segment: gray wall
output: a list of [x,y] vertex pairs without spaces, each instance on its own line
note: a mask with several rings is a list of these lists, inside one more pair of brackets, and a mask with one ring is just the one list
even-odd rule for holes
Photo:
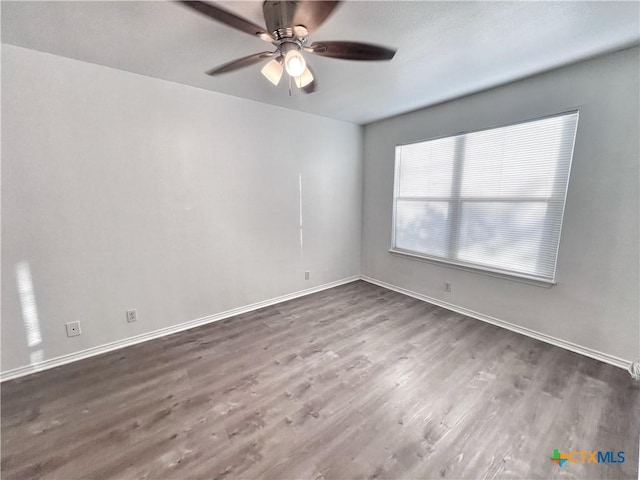
[[[424,295],[626,360],[635,360],[640,353],[639,290],[639,107],[639,52],[638,47],[611,54],[454,101],[371,124],[365,127],[362,274]],[[396,144],[525,120],[577,108],[581,110],[557,267],[557,285],[548,289],[390,254],[394,153]],[[442,291],[445,280],[453,284],[452,293]]]
[[[2,371],[30,364],[32,352],[49,359],[359,274],[361,229],[362,127],[16,47],[2,45]],[[28,348],[24,319],[34,317],[27,306],[35,305],[43,343]],[[304,252],[299,241],[299,173],[303,175]],[[33,295],[23,297],[24,310],[19,299],[18,276],[25,282],[25,271],[30,272]],[[67,339],[63,323],[80,319],[83,335]],[[125,309],[137,307],[139,321],[129,325],[125,320]],[[304,270],[311,270],[311,280],[304,281]]]
[[[2,46],[2,372],[28,364],[40,349],[45,360],[359,274],[370,277],[624,359],[635,359],[639,353],[638,252],[639,154],[639,48],[599,58],[462,99],[365,126],[365,171],[362,167],[362,127],[11,46]],[[394,150],[395,144],[528,119],[579,107],[580,122],[560,250],[556,286],[547,289],[391,255],[390,248]],[[25,320],[33,316],[20,303],[17,272],[29,272],[43,343],[29,348]],[[299,243],[299,174],[303,175],[304,252]],[[83,335],[66,339],[64,322],[81,320]],[[130,307],[138,308],[139,322],[127,325],[123,312]],[[453,293],[444,293],[443,282],[453,282]],[[312,280],[303,280],[303,270],[312,271]]]

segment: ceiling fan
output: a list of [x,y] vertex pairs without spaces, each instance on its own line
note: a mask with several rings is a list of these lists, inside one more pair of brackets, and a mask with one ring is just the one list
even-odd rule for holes
[[309,43],[309,35],[323,23],[341,2],[337,1],[307,0],[267,0],[262,3],[266,29],[229,11],[211,3],[199,1],[179,1],[184,5],[210,18],[270,43],[276,47],[275,51],[265,51],[234,60],[207,71],[207,75],[214,76],[252,65],[268,58],[273,58],[260,71],[273,85],[278,85],[285,71],[295,82],[296,86],[306,93],[312,93],[315,89],[314,76],[305,59],[302,52],[333,58],[364,61],[391,60],[395,54],[396,50],[372,44],[344,41],[325,41]]

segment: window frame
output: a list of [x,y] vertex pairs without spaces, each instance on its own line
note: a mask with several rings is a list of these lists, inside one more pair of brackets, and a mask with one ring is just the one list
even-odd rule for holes
[[[565,211],[574,153],[577,139],[579,118],[579,109],[575,108],[570,110],[511,123],[507,123],[488,127],[397,144],[395,148],[394,183],[392,201],[392,229],[390,253],[412,259],[417,259],[444,266],[486,275],[549,288],[556,284],[557,264],[560,248]],[[400,176],[400,155],[398,147],[428,142],[441,139],[461,137],[468,134],[509,127],[572,114],[576,114],[576,123],[566,187],[563,196],[547,197],[478,197],[474,201],[472,197],[464,198],[459,195],[459,187],[462,182],[460,173],[463,157],[458,152],[460,141],[456,139],[456,152],[454,159],[452,181],[454,185],[454,191],[458,191],[457,196],[443,197],[438,196],[428,197],[423,197],[423,201],[438,201],[447,202],[450,206],[457,202],[457,209],[451,216],[449,225],[457,225],[457,228],[450,227],[449,253],[460,230],[459,220],[463,204],[484,202],[505,203],[516,201],[535,203],[548,203],[553,198],[562,198],[563,209],[560,225],[554,263],[554,275],[552,280],[535,276],[450,258],[440,257],[421,253],[396,247],[396,221]],[[549,222],[545,221],[543,236],[548,236]],[[558,188],[557,182],[554,182],[554,191]]]

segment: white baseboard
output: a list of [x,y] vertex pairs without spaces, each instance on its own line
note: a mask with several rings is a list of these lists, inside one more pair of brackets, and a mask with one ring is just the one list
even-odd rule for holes
[[542,333],[520,326],[486,315],[461,307],[415,292],[366,276],[359,277],[367,282],[447,309],[527,336],[553,345],[606,363],[620,368],[629,369],[632,362],[601,352],[585,347]]
[[362,279],[367,282],[447,309],[530,337],[603,362],[620,368],[629,369],[632,362],[523,327],[415,292],[366,276],[353,276],[347,278],[252,304],[135,336],[50,359],[38,363],[17,368],[0,373],[0,382],[2,382],[109,352],[217,321],[304,296]]
[[279,303],[359,280],[360,276],[353,276],[347,278],[255,303],[216,314],[189,321],[143,334],[116,341],[43,361],[38,363],[17,368],[0,373],[0,382],[2,382],[56,367],[109,352],[196,327],[218,321]]

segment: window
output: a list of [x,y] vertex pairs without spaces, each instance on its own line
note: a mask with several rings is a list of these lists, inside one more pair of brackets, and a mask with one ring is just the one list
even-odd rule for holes
[[557,255],[578,118],[578,111],[522,123],[430,140],[396,147],[393,240],[391,251],[554,284]]

